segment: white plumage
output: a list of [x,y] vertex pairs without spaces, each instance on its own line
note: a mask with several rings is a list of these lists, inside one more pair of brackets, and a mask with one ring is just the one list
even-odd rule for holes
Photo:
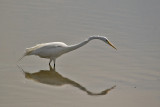
[[68,46],[64,43],[60,42],[50,42],[52,43],[47,43],[39,44],[37,45],[26,49],[26,55],[38,55],[39,57],[46,58],[50,58],[51,56],[56,58],[57,57],[61,54],[64,48]]

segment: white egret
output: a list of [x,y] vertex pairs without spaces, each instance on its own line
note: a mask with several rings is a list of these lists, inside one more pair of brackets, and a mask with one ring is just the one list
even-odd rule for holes
[[26,51],[23,56],[20,60],[24,57],[30,55],[36,55],[42,58],[45,58],[50,59],[49,64],[50,65],[53,60],[54,62],[54,67],[55,69],[55,64],[56,58],[57,58],[63,54],[67,53],[68,52],[72,51],[83,46],[89,42],[90,41],[94,39],[98,39],[101,40],[115,49],[116,49],[109,41],[106,37],[102,36],[91,36],[85,40],[84,41],[74,45],[66,45],[65,43],[61,42],[55,42],[45,43],[39,44],[35,46],[28,48],[26,48]]

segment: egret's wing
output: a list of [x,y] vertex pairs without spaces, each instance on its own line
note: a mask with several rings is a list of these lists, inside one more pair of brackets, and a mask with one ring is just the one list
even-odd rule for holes
[[58,47],[64,47],[68,46],[64,43],[60,42],[50,42],[52,43],[47,43],[39,44],[33,47],[25,49],[27,50],[25,51],[29,54],[37,54],[41,52],[44,52],[49,50],[53,50],[57,48]]
[[50,49],[53,49],[59,47],[66,47],[67,45],[65,43],[61,42],[52,42],[50,43],[40,44],[36,46],[36,49],[44,49],[42,50],[46,49],[44,50],[48,49],[46,50]]

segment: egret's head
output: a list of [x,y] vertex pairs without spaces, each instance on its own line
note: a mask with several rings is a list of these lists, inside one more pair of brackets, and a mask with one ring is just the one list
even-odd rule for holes
[[89,41],[95,39],[99,39],[103,41],[112,47],[117,50],[115,47],[115,45],[114,47],[112,43],[111,45],[111,42],[104,36],[94,35],[96,36],[91,36],[89,39]]
[[105,37],[103,36],[99,36],[100,39],[112,47],[117,50],[115,46]]

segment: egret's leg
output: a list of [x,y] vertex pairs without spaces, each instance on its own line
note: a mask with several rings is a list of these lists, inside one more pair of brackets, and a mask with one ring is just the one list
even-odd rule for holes
[[53,71],[53,69],[51,65],[49,65],[50,71]]
[[54,70],[55,68],[55,59],[54,61]]
[[49,64],[50,65],[51,65],[52,59],[50,59]]

